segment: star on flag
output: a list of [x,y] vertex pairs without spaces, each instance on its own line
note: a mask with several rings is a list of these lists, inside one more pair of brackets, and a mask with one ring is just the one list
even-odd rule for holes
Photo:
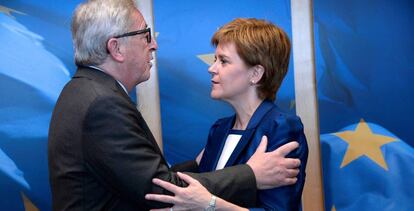
[[347,131],[335,133],[333,134],[339,137],[343,140],[348,143],[347,149],[341,165],[341,168],[346,166],[353,161],[365,155],[366,156],[380,166],[386,170],[388,170],[387,165],[381,150],[381,147],[386,144],[396,141],[396,138],[374,133],[372,131],[368,124],[362,119],[361,120],[354,131]]

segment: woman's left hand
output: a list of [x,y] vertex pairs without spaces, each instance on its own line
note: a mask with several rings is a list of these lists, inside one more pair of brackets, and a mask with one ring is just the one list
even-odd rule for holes
[[196,180],[191,177],[191,176],[178,172],[178,176],[187,183],[190,184],[186,187],[179,187],[171,183],[156,178],[152,179],[153,183],[175,194],[175,196],[166,195],[162,194],[146,194],[145,198],[148,200],[152,200],[161,202],[174,204],[173,208],[155,209],[153,210],[160,210],[202,210],[208,206],[212,195],[209,191]]

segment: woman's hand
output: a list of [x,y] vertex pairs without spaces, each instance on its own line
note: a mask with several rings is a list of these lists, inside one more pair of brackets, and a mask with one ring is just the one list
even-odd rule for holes
[[[175,194],[175,196],[166,195],[162,194],[146,194],[145,198],[148,200],[152,200],[161,202],[175,204],[172,208],[174,210],[202,210],[208,206],[212,195],[209,191],[196,180],[191,177],[191,176],[178,172],[178,176],[187,183],[190,184],[186,187],[179,187],[175,185],[165,181],[156,178],[152,179],[153,183]],[[169,208],[165,208],[163,209],[154,209],[157,210],[172,210]]]

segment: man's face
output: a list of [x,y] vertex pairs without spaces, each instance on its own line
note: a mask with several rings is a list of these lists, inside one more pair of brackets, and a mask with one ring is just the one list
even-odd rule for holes
[[[158,48],[156,41],[152,38],[150,43],[147,42],[148,33],[144,33],[133,36],[128,37],[128,39],[125,43],[125,58],[126,71],[128,71],[129,79],[132,83],[136,85],[149,79],[150,75],[150,70],[152,65],[151,61],[153,58],[152,52]],[[147,25],[141,13],[137,9],[132,16],[134,23],[132,27],[129,31],[133,31],[140,30],[147,28]]]

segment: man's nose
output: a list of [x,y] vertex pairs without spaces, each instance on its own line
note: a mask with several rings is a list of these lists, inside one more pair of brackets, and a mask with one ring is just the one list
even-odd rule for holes
[[152,40],[151,38],[150,48],[153,52],[154,51],[158,49],[158,45],[156,41],[157,40],[153,38]]

